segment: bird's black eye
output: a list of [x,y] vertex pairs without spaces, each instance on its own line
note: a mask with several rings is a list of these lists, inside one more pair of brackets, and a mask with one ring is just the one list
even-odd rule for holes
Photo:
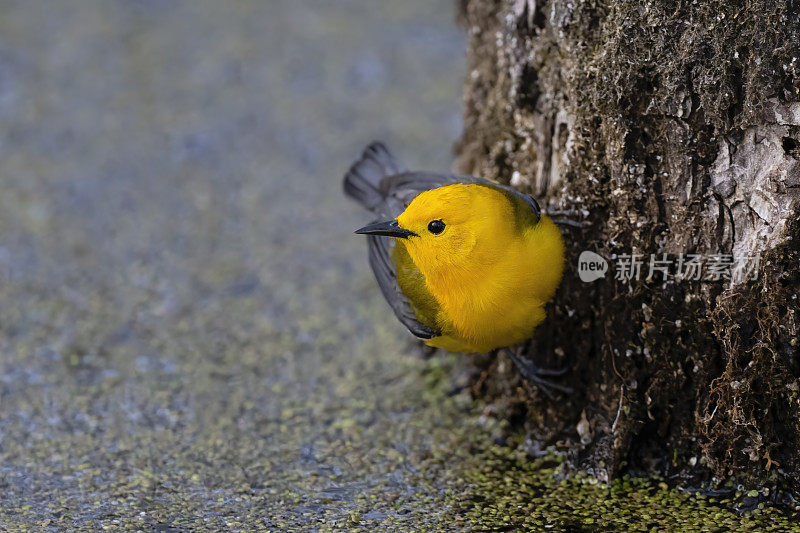
[[432,234],[437,235],[443,232],[445,228],[445,223],[441,220],[434,220],[429,223],[428,229]]

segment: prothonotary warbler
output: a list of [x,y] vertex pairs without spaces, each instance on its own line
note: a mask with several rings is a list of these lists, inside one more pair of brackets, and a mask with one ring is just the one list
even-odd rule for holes
[[564,261],[564,243],[559,229],[551,219],[543,214],[533,198],[510,187],[476,177],[405,171],[384,145],[377,142],[368,146],[346,175],[344,181],[345,192],[374,214],[379,219],[355,232],[367,235],[370,264],[383,294],[398,318],[411,332],[431,346],[454,352],[487,352],[504,348],[525,377],[543,386],[569,391],[567,387],[544,380],[542,375],[556,375],[562,372],[537,368],[532,362],[509,348],[530,339],[535,329],[545,318],[545,304],[552,299],[562,277]]

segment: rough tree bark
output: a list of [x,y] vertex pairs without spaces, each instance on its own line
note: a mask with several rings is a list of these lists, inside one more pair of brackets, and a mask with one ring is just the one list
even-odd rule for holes
[[[606,479],[626,468],[656,470],[687,483],[732,477],[754,485],[778,485],[800,492],[800,363],[798,359],[800,224],[800,1],[776,0],[694,2],[690,0],[461,0],[459,17],[469,32],[464,134],[457,146],[458,170],[509,182],[531,192],[552,208],[574,210],[590,224],[585,228],[564,230],[569,249],[564,283],[544,325],[539,328],[531,355],[538,363],[570,366],[568,381],[578,391],[573,397],[552,401],[522,386],[505,360],[491,362],[499,369],[481,382],[481,391],[498,411],[523,420],[532,444],[554,444],[568,451],[573,464]],[[700,254],[708,275],[715,254],[730,255],[739,265],[748,257],[760,256],[758,278],[741,281],[675,279],[679,254]],[[610,260],[610,273],[591,284],[577,278],[578,254],[591,249]],[[643,254],[642,280],[614,280],[621,254]],[[648,282],[650,253],[673,261],[667,280],[658,273]]]

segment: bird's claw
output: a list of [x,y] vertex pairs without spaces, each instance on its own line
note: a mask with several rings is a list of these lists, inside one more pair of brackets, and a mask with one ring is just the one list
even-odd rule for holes
[[557,225],[568,226],[579,228],[584,228],[590,226],[590,223],[585,221],[578,221],[568,218],[552,218],[553,222],[557,224]]
[[581,228],[588,227],[590,223],[584,220],[576,220],[574,217],[582,214],[578,211],[572,210],[560,210],[550,209],[545,213],[558,225],[563,225]]
[[553,369],[549,369],[539,368],[530,360],[507,348],[506,352],[523,377],[530,382],[536,384],[551,400],[553,397],[552,389],[568,394],[574,393],[573,389],[567,386],[552,382],[540,376],[559,376],[565,374],[569,368]]
[[[567,373],[569,369],[566,367],[558,369],[543,368],[535,366],[531,363],[535,371],[538,376],[561,376]],[[530,362],[527,358],[525,361]]]

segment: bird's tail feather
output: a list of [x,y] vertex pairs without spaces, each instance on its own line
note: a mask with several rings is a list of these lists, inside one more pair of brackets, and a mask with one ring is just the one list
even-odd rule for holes
[[363,152],[361,158],[354,163],[344,178],[344,190],[347,195],[371,211],[375,211],[384,203],[385,195],[381,191],[379,186],[381,179],[387,176],[398,174],[402,172],[401,166],[385,145],[380,142],[373,142]]

